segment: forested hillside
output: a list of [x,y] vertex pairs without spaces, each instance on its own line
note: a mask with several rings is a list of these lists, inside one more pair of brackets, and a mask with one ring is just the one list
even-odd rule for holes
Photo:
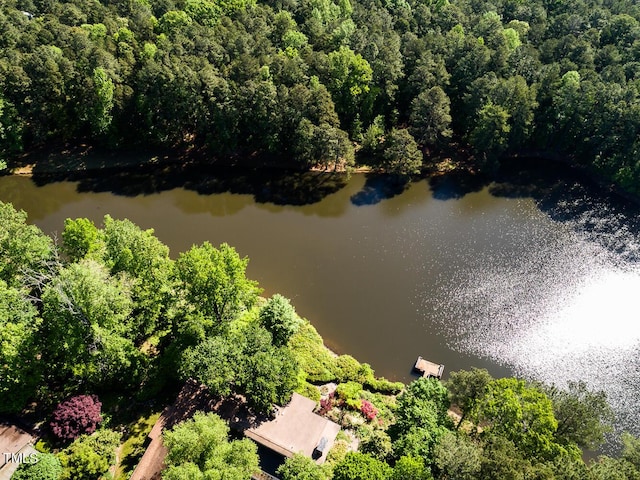
[[49,145],[87,142],[112,148],[147,147],[204,148],[212,159],[239,156],[307,168],[354,164],[354,159],[388,171],[412,173],[431,160],[431,153],[446,145],[472,152],[477,167],[490,168],[499,156],[532,151],[564,155],[630,191],[639,193],[640,109],[640,7],[630,0],[203,0],[5,0],[0,8],[0,149],[7,160],[19,152]]

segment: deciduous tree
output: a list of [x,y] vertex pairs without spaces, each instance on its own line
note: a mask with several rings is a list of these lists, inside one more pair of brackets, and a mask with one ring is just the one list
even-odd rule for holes
[[217,250],[210,243],[206,242],[200,246],[194,246],[188,251],[181,254],[176,262],[176,269],[186,300],[190,303],[190,308],[200,311],[206,316],[212,318],[219,327],[236,317],[236,315],[254,304],[260,291],[256,282],[246,278],[247,258],[241,258],[234,248],[224,243]]
[[163,474],[163,478],[169,479],[204,478],[236,479],[247,478],[259,470],[256,445],[248,439],[229,441],[228,437],[229,429],[225,422],[213,413],[206,414],[199,411],[190,419],[175,426],[172,430],[164,432],[163,437],[164,444],[168,451],[166,461],[168,468]]

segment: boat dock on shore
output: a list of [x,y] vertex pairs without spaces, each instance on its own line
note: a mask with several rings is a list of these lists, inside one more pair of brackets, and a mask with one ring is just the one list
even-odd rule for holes
[[418,356],[417,360],[414,366],[414,370],[421,373],[424,378],[434,378],[441,379],[444,369],[444,364],[437,364],[429,361],[420,356]]

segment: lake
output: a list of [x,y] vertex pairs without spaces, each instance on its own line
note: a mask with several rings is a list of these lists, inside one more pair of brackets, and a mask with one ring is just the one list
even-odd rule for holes
[[[290,298],[299,313],[313,323],[331,348],[371,364],[378,374],[394,380],[411,380],[411,368],[418,355],[445,365],[445,373],[474,366],[487,368],[494,376],[518,375],[560,385],[583,378],[592,388],[606,391],[618,417],[617,426],[640,436],[636,415],[640,408],[640,239],[637,208],[569,174],[540,175],[535,168],[502,173],[490,180],[459,176],[417,181],[405,189],[384,179],[355,174],[349,181],[318,174],[281,180],[265,179],[246,187],[234,175],[222,180],[204,171],[187,178],[103,174],[101,178],[35,184],[29,177],[0,177],[0,199],[28,212],[30,221],[59,238],[65,218],[87,217],[99,224],[104,214],[131,220],[144,228],[153,228],[157,236],[170,247],[174,257],[194,244],[227,242],[250,258],[248,276],[259,281],[267,296],[278,292]],[[321,192],[311,204],[301,201],[309,191]],[[288,198],[289,189],[302,194]]]

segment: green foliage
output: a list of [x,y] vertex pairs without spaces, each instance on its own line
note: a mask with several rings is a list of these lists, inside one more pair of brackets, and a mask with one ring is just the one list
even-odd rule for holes
[[181,361],[180,374],[182,379],[195,378],[205,385],[215,394],[222,396],[229,395],[239,379],[238,367],[242,352],[238,345],[221,336],[216,336],[205,339],[201,344],[188,348],[184,353]]
[[97,478],[106,473],[109,468],[115,461],[116,455],[115,451],[120,442],[120,434],[111,430],[97,430],[93,435],[82,435],[69,446],[60,453],[59,457],[63,470],[60,480],[71,480]]
[[62,250],[72,262],[76,262],[86,257],[89,253],[100,249],[100,235],[98,230],[94,223],[90,220],[85,218],[79,218],[74,220],[70,219],[66,219],[64,225],[64,229],[62,233]]
[[331,477],[330,473],[326,467],[316,464],[314,460],[302,454],[295,454],[291,457],[286,459],[284,463],[277,470],[278,477],[282,480],[327,480]]
[[248,478],[259,469],[256,445],[248,439],[228,441],[229,429],[225,422],[213,413],[205,414],[197,411],[193,418],[175,426],[172,430],[163,432],[163,441],[168,451],[166,459],[167,469],[163,473],[163,479],[229,478],[233,479]]
[[387,173],[404,176],[413,175],[419,173],[422,165],[422,155],[415,140],[408,130],[404,129],[391,129],[387,135],[383,144],[382,159],[380,166]]
[[391,472],[391,467],[385,463],[370,456],[359,452],[349,452],[341,462],[335,465],[333,475],[333,480],[383,480],[388,478]]
[[104,244],[104,254],[103,259],[113,275],[125,272],[131,280],[131,296],[134,306],[132,313],[132,320],[135,338],[138,343],[154,332],[168,327],[167,323],[173,313],[171,309],[174,302],[173,262],[169,257],[169,248],[156,238],[152,229],[143,230],[128,220],[115,220],[106,214],[101,239]]
[[281,295],[277,294],[272,296],[260,310],[259,319],[262,325],[272,334],[274,346],[282,346],[286,345],[291,337],[298,331],[301,322],[289,300]]
[[552,402],[542,391],[533,386],[527,386],[524,381],[511,378],[492,380],[487,387],[487,392],[478,405],[478,418],[482,423],[487,425],[484,431],[491,431],[506,438],[525,454],[534,458],[551,458],[555,455],[565,451],[555,440],[554,435],[558,427],[558,423],[554,416]]
[[328,382],[336,379],[336,373],[335,359],[324,345],[322,338],[311,324],[305,321],[301,326],[297,333],[293,335],[289,343],[289,347],[293,353],[302,370],[307,373],[307,379],[311,382]]
[[260,413],[269,413],[273,404],[284,405],[289,402],[291,395],[298,385],[297,374],[297,365],[294,357],[288,349],[282,348],[269,349],[252,354],[251,349],[244,353],[246,365],[244,370],[243,389],[251,406]]
[[371,431],[369,435],[362,440],[360,444],[359,451],[370,455],[382,461],[388,461],[391,457],[393,449],[391,439],[385,431],[376,428],[375,430]]
[[476,127],[471,131],[470,140],[476,152],[486,160],[492,160],[504,152],[507,146],[508,135],[511,129],[509,122],[510,117],[508,112],[504,107],[489,102],[482,107],[479,112]]
[[613,412],[608,404],[605,392],[593,392],[589,391],[586,384],[581,381],[576,383],[570,382],[566,391],[554,387],[547,389],[547,393],[553,404],[554,415],[558,423],[555,435],[559,442],[566,445],[575,444],[582,448],[595,449],[604,442],[604,434],[611,430],[610,424],[613,419]]
[[187,252],[181,253],[176,263],[176,270],[186,299],[190,305],[205,316],[213,319],[219,326],[234,319],[239,313],[250,308],[255,302],[260,291],[256,282],[247,279],[245,275],[248,259],[240,257],[234,248],[224,242],[218,250],[206,241],[202,246],[194,246]]
[[62,466],[59,460],[55,455],[48,453],[37,453],[37,459],[33,462],[27,462],[21,463],[17,470],[12,474],[11,479],[16,480],[58,480],[63,472]]
[[446,385],[452,403],[458,406],[461,411],[461,417],[456,427],[459,428],[464,419],[475,414],[478,401],[483,398],[486,393],[489,384],[492,378],[486,369],[481,369],[473,368],[469,371],[465,371],[451,372]]
[[433,449],[439,438],[447,429],[450,423],[447,413],[449,403],[447,389],[437,380],[433,379],[421,378],[409,384],[406,390],[397,398],[396,423],[390,429],[391,436],[394,441],[394,452],[397,459],[403,456],[421,457],[430,464],[433,458]]
[[87,381],[95,385],[106,385],[127,382],[135,383],[141,373],[142,354],[135,346],[132,340],[135,332],[129,318],[133,307],[128,282],[122,277],[111,277],[105,267],[92,260],[83,260],[61,269],[58,275],[47,284],[42,293],[43,315],[43,359],[50,367],[55,368],[55,376],[61,379],[74,378],[78,381]]
[[110,125],[112,120],[111,112],[114,104],[114,85],[113,81],[107,74],[104,68],[100,67],[96,67],[93,72],[94,93],[95,97],[91,113],[90,120],[91,126],[97,134],[102,134],[106,132]]
[[422,92],[411,102],[411,107],[410,122],[412,127],[411,131],[417,142],[424,145],[435,146],[451,136],[452,134],[450,127],[452,119],[450,113],[450,101],[447,95],[440,86],[435,86]]
[[16,211],[11,204],[0,202],[0,278],[10,286],[17,286],[21,284],[23,275],[43,268],[45,262],[52,257],[53,247],[51,239],[45,235],[35,226],[26,224],[27,216],[24,211]]
[[481,467],[482,451],[480,447],[473,442],[470,438],[463,434],[451,432],[446,432],[439,439],[434,451],[434,465],[439,473],[437,478],[455,478],[459,480],[473,480],[479,477]]
[[41,382],[44,365],[38,361],[38,331],[41,321],[37,316],[36,308],[25,297],[19,290],[7,286],[4,281],[0,279],[0,413],[19,412],[25,405],[28,398],[34,395],[36,389]]
[[359,410],[361,405],[360,396],[362,389],[362,385],[356,382],[348,382],[339,384],[336,390],[336,394],[338,398],[344,402],[348,407],[354,410]]
[[432,480],[433,478],[431,472],[422,459],[418,457],[402,456],[394,465],[392,474],[390,478],[392,480]]

